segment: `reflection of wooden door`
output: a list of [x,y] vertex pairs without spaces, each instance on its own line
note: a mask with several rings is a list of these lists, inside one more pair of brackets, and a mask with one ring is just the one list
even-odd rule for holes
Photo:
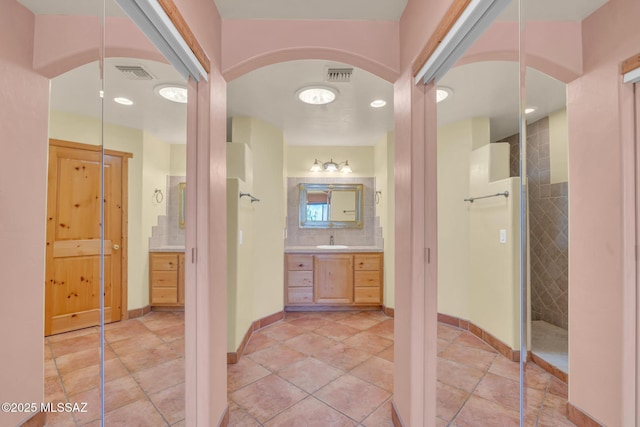
[[45,296],[45,335],[63,332],[96,325],[100,322],[101,224],[102,182],[101,173],[104,169],[104,293],[105,323],[121,319],[123,292],[123,245],[126,241],[124,225],[126,225],[126,197],[122,197],[126,186],[127,154],[105,151],[104,168],[100,167],[102,154],[99,147],[51,140],[49,152]]

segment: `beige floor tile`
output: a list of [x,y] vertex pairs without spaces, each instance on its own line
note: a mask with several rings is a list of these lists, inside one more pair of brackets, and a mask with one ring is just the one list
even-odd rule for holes
[[308,394],[284,380],[274,375],[269,375],[241,389],[230,394],[229,396],[237,405],[248,413],[258,421],[262,423],[274,417],[281,412],[292,406],[299,401],[305,398]]
[[344,374],[344,372],[312,357],[309,357],[292,365],[285,367],[278,372],[278,376],[288,381],[308,393],[313,393],[335,379]]
[[394,367],[393,363],[381,358],[373,356],[349,372],[350,374],[377,386],[392,393],[393,393],[393,371]]
[[185,419],[185,392],[184,383],[181,383],[163,390],[157,393],[151,394],[150,393],[149,398],[167,422],[172,425],[180,421]]
[[287,346],[282,344],[280,344],[258,351],[245,357],[247,357],[273,372],[276,372],[282,368],[299,361],[307,357],[306,355]]
[[315,393],[314,396],[342,413],[359,422],[363,420],[371,414],[384,402],[390,397],[390,393],[383,389],[360,379],[347,373]]
[[310,396],[286,410],[282,412],[274,418],[264,424],[265,426],[280,427],[298,427],[302,425],[306,427],[351,427],[357,424],[348,417],[313,397]]

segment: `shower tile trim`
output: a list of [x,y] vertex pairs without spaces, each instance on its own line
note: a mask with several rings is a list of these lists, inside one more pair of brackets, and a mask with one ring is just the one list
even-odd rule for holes
[[502,355],[513,362],[519,362],[520,358],[520,351],[512,349],[506,344],[489,333],[471,322],[449,315],[441,313],[438,313],[438,322],[444,323],[461,329],[470,331],[471,333],[479,338],[496,350]]
[[568,384],[568,374],[559,369],[548,362],[541,358],[531,351],[528,351],[528,360],[533,361],[537,365],[555,377]]

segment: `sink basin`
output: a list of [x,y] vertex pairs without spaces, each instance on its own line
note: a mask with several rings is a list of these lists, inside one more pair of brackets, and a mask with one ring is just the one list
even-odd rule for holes
[[316,247],[320,249],[345,249],[349,247],[345,245],[344,245],[317,245]]

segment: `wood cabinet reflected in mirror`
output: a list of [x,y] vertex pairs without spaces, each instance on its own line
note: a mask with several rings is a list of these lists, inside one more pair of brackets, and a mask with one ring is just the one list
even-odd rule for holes
[[363,228],[362,214],[363,210],[363,184],[318,184],[302,183],[298,185],[300,190],[299,205],[299,228]]

